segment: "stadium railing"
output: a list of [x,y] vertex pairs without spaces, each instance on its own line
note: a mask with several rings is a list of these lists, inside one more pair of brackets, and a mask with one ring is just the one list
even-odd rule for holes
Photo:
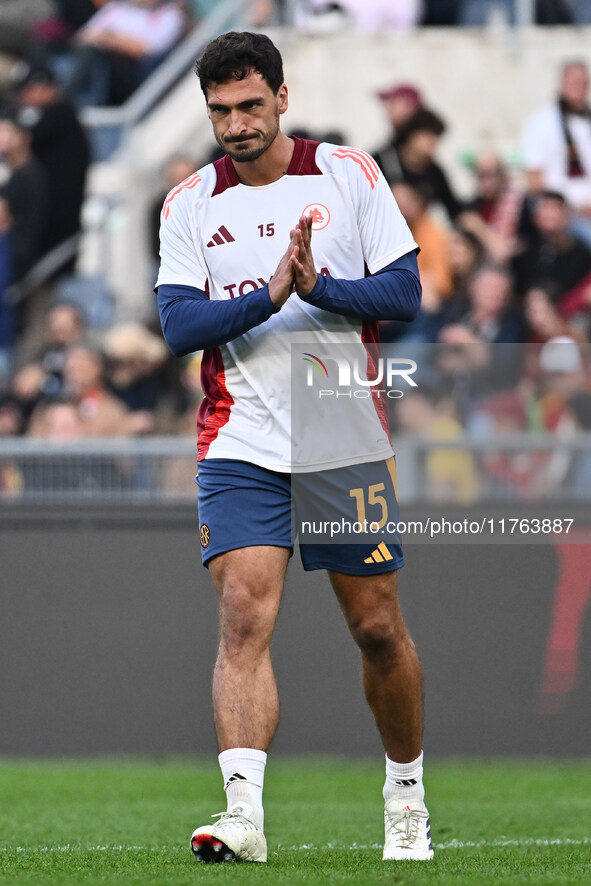
[[[483,503],[583,503],[591,501],[591,432],[577,432],[563,438],[551,433],[506,434],[480,439],[466,435],[449,440],[435,440],[413,435],[398,435],[395,441],[398,466],[398,497],[402,504],[445,503],[463,505]],[[41,439],[5,438],[0,440],[0,504],[7,508],[13,503],[90,504],[169,504],[195,500],[196,444],[190,437],[155,437],[141,438],[108,438],[66,442]]]

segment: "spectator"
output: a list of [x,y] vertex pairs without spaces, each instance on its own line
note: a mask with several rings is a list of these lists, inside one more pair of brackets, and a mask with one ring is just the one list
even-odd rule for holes
[[76,408],[87,436],[95,437],[112,436],[126,436],[131,434],[148,432],[151,428],[151,423],[143,413],[132,415],[124,404],[106,389],[104,381],[104,368],[102,356],[98,351],[79,345],[70,349],[66,357],[64,372],[65,389],[69,398]]
[[45,342],[43,348],[42,357],[44,361],[50,354],[51,366],[55,366],[56,361],[52,354],[56,352],[63,355],[67,349],[82,341],[86,333],[86,322],[83,314],[78,306],[67,303],[60,303],[51,307],[47,314],[45,328]]
[[48,185],[45,173],[39,162],[32,156],[30,132],[15,118],[0,119],[0,159],[7,165],[8,179],[0,188],[0,232],[10,234],[13,256],[13,281],[19,282],[40,256],[42,239],[48,217]]
[[422,13],[422,0],[398,0],[394,3],[390,0],[338,0],[338,5],[342,6],[351,17],[355,28],[365,31],[376,32],[389,29],[404,30],[414,27],[419,23]]
[[[19,118],[30,128],[32,152],[44,169],[49,186],[49,209],[41,241],[41,252],[45,253],[80,233],[80,218],[85,192],[86,179],[90,161],[89,145],[84,131],[72,106],[62,93],[49,69],[39,66],[28,66],[16,74],[15,83],[18,93],[19,107]],[[75,263],[75,247],[65,258],[60,270],[72,270]]]
[[422,306],[432,313],[439,308],[442,301],[451,294],[453,282],[451,273],[449,236],[447,230],[429,214],[427,200],[421,190],[406,182],[400,182],[391,187],[403,215],[420,250],[418,262],[423,292]]
[[484,251],[480,242],[474,235],[460,228],[453,228],[450,234],[450,263],[453,283],[451,299],[455,300],[467,295],[469,282],[478,267],[484,262]]
[[541,283],[527,290],[524,297],[524,313],[527,331],[526,337],[529,342],[542,344],[552,338],[565,335],[573,336],[577,333],[560,314],[556,307],[555,288],[552,283]]
[[387,143],[372,154],[388,181],[396,180],[400,170],[397,150],[395,144],[396,135],[410,120],[423,103],[420,93],[413,85],[402,83],[378,91],[377,95],[381,102],[390,126],[390,134]]
[[45,319],[43,340],[40,351],[36,359],[22,367],[16,374],[12,385],[14,393],[18,396],[26,415],[30,415],[36,404],[43,398],[57,398],[65,396],[64,383],[64,366],[68,350],[74,346],[82,343],[86,333],[86,324],[83,316],[77,307],[63,302],[50,308]]
[[68,52],[70,45],[70,41],[76,31],[84,25],[95,13],[98,7],[104,4],[104,0],[64,0],[54,0],[52,14],[37,23],[32,30],[32,35],[37,47],[37,56],[42,47],[49,54]]
[[512,303],[512,277],[506,269],[484,264],[473,276],[469,285],[467,304],[456,303],[451,306],[444,325],[439,335],[440,340],[449,343],[459,343],[463,344],[484,342],[493,343],[518,343],[523,341],[524,328],[522,318]]
[[394,144],[398,157],[398,170],[388,169],[388,180],[392,183],[404,181],[421,190],[429,204],[436,203],[442,204],[451,220],[455,218],[463,208],[461,203],[454,193],[444,171],[435,159],[439,141],[446,128],[442,119],[433,112],[425,108],[420,108],[403,128],[397,133]]
[[420,250],[418,261],[422,287],[421,308],[414,320],[409,323],[395,321],[381,324],[384,341],[430,342],[436,339],[437,325],[435,319],[443,303],[451,293],[453,284],[451,269],[449,236],[447,230],[430,216],[425,198],[419,189],[405,182],[392,185],[392,190],[402,213]]
[[107,375],[109,387],[128,408],[132,412],[147,412],[153,418],[165,392],[166,380],[162,371],[167,355],[167,349],[161,337],[156,336],[139,323],[128,322],[114,326],[106,335],[103,347],[108,363]]
[[583,282],[591,272],[591,249],[575,238],[571,232],[569,225],[569,211],[565,199],[560,193],[547,191],[539,195],[535,202],[532,213],[534,235],[521,253],[516,256],[513,263],[518,291],[522,293],[541,279],[555,283],[556,299],[561,298]]
[[119,105],[129,98],[140,83],[157,65],[180,38],[186,25],[186,17],[180,4],[171,0],[109,0],[76,35],[76,62],[70,85],[71,93],[83,103],[99,105]]
[[449,248],[449,265],[452,282],[451,294],[443,301],[439,310],[431,316],[432,341],[438,340],[440,330],[448,323],[454,322],[468,311],[470,300],[469,292],[474,276],[483,263],[484,259],[484,250],[479,240],[471,233],[459,228],[453,228],[448,236]]
[[322,32],[336,30],[348,24],[359,30],[374,32],[389,29],[407,29],[419,24],[422,12],[422,0],[367,0],[335,0],[331,2],[324,0],[298,0],[295,6],[294,21],[297,28],[308,31]]
[[527,120],[523,131],[522,150],[529,191],[535,195],[548,190],[560,193],[575,212],[574,224],[576,232],[591,243],[591,110],[589,106],[589,80],[587,66],[581,61],[571,61],[564,64],[561,72],[558,96],[555,102],[537,112]]
[[[61,441],[68,441],[82,439],[85,435],[85,426],[74,404],[60,401],[48,401],[40,404],[35,411],[31,419],[27,433],[31,437],[41,437],[48,440]],[[52,464],[51,471],[56,470]]]
[[524,210],[524,195],[511,184],[507,170],[500,157],[495,152],[485,152],[477,157],[474,166],[474,172],[476,179],[476,194],[459,218],[459,222],[463,229],[469,231],[477,237],[491,260],[501,263],[507,262],[517,251],[521,220]]

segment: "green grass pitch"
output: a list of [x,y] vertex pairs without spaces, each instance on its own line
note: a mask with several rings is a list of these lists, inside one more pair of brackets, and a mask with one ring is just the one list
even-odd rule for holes
[[186,759],[128,759],[76,761],[0,761],[0,883],[61,884],[79,883],[194,884],[212,883],[315,884],[436,884],[442,886],[501,884],[591,884],[591,761],[530,761],[510,760],[430,761],[425,776],[436,855],[432,862],[381,862],[383,771],[379,761],[363,762],[338,759],[282,759],[271,756],[267,771],[266,800],[266,832],[269,844],[268,864],[197,865],[188,847],[191,831],[224,805],[219,772],[214,760]]

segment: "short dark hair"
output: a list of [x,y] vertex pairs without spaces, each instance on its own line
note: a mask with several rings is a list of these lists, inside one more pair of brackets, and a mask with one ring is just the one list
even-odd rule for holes
[[446,125],[442,118],[428,108],[419,108],[396,136],[396,145],[400,147],[415,133],[421,131],[427,131],[439,136],[443,135],[446,130]]
[[222,35],[210,42],[195,63],[195,71],[199,79],[204,96],[212,84],[225,82],[232,79],[241,80],[245,78],[253,71],[259,73],[267,83],[275,96],[284,81],[282,58],[277,48],[265,34],[232,31]]

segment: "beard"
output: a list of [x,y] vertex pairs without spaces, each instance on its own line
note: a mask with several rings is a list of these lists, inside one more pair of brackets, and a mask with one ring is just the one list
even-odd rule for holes
[[274,124],[268,132],[264,133],[259,132],[255,135],[249,138],[243,139],[232,139],[228,140],[216,135],[216,140],[221,149],[227,152],[233,161],[238,163],[255,161],[267,151],[275,139],[279,131],[279,112],[275,114]]

